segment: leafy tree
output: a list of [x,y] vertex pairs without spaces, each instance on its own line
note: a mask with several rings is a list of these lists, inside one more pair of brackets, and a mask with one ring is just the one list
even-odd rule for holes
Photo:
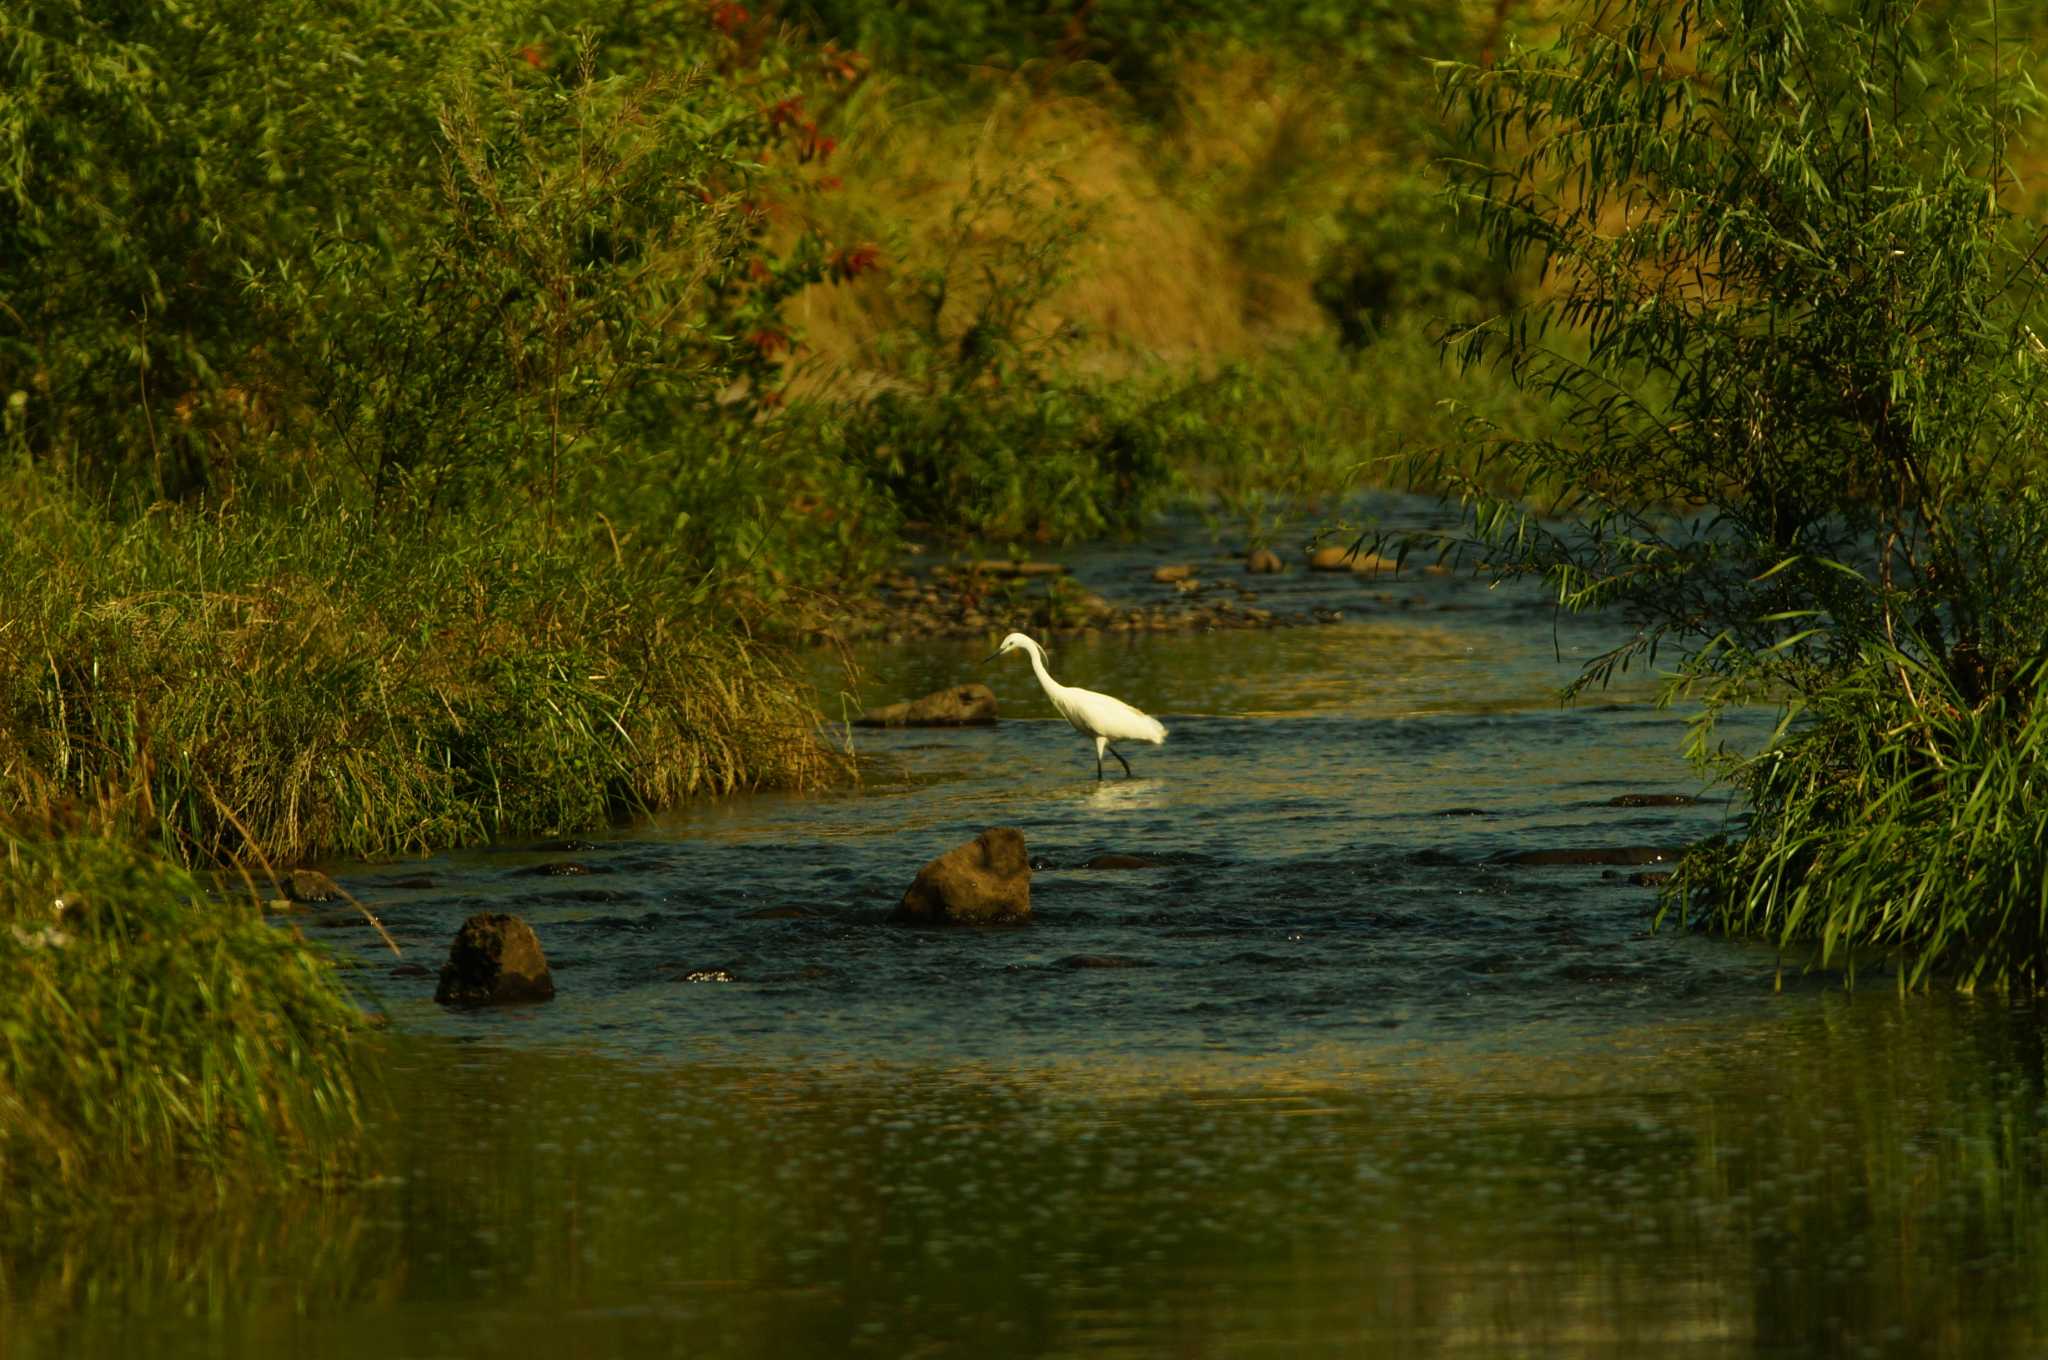
[[[1587,8],[1546,47],[1511,46],[1497,65],[1447,65],[1442,89],[1475,154],[1453,166],[1456,196],[1500,254],[1541,271],[1540,301],[1457,331],[1449,344],[1464,363],[1499,362],[1518,385],[1555,396],[1567,415],[1548,433],[1481,430],[1482,469],[1462,487],[1487,559],[1547,579],[1568,608],[1613,608],[1635,627],[1626,644],[1586,668],[1580,687],[1674,649],[1682,656],[1667,693],[1701,701],[1692,750],[1738,782],[1753,804],[1747,837],[1690,856],[1669,901],[1704,908],[1723,926],[1819,942],[1828,961],[1861,947],[1906,950],[1917,978],[1935,966],[1973,981],[2041,985],[2048,932],[2048,774],[2032,720],[2048,691],[2048,507],[2039,491],[2048,359],[2039,307],[2048,235],[2019,217],[2010,144],[2036,93],[2000,13],[1879,0],[1630,0]],[[1716,747],[1715,721],[1731,704],[1782,703],[1785,719],[1762,753]],[[1506,467],[1525,491],[1511,502],[1480,489]]]

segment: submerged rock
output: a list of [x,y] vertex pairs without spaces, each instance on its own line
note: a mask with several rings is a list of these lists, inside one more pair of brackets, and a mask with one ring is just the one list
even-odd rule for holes
[[1095,856],[1084,863],[1081,868],[1095,870],[1134,870],[1161,867],[1161,861],[1142,856],[1116,853],[1103,853]]
[[343,892],[333,879],[321,871],[306,869],[294,869],[286,875],[281,885],[288,900],[295,903],[318,903],[342,900]]
[[512,870],[515,876],[559,877],[582,877],[605,871],[577,861],[549,861]]
[[1543,849],[1506,852],[1493,858],[1490,863],[1534,867],[1601,865],[1645,865],[1675,861],[1683,852],[1679,850],[1655,847],[1609,847],[1573,849]]
[[1161,584],[1172,584],[1187,581],[1195,575],[1194,564],[1183,563],[1157,566],[1152,573],[1153,582]]
[[478,913],[467,918],[451,945],[448,961],[443,965],[435,997],[438,1004],[470,1007],[550,1000],[556,993],[545,955],[533,930],[519,917],[502,913]]
[[1254,574],[1276,574],[1285,571],[1285,564],[1278,554],[1268,548],[1261,547],[1251,551],[1246,557],[1246,572]]
[[993,724],[998,716],[996,697],[987,685],[971,683],[929,694],[918,699],[867,710],[854,722],[859,726],[953,726]]
[[1022,834],[1014,828],[1000,827],[986,830],[970,842],[960,845],[929,862],[918,874],[891,919],[900,923],[929,925],[984,924],[1029,919],[1031,865]]

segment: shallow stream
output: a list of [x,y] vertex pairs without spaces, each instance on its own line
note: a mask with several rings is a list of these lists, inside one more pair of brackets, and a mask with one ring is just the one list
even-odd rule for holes
[[[1333,625],[1050,640],[1061,680],[1116,693],[1166,721],[1166,746],[1126,748],[1137,777],[1096,780],[1091,746],[1054,717],[1020,656],[983,668],[986,641],[868,648],[857,696],[820,660],[821,703],[829,714],[982,678],[1006,714],[995,728],[853,733],[870,773],[858,793],[732,799],[568,846],[514,846],[334,871],[399,937],[407,968],[343,916],[325,932],[393,1021],[374,1186],[192,1219],[22,1230],[0,1261],[0,1355],[534,1356],[539,1355],[1998,1355],[2039,1353],[2048,1316],[2042,1030],[2033,1010],[1807,974],[1767,949],[1652,925],[1642,864],[1507,864],[1518,850],[1671,848],[1724,829],[1727,805],[1617,806],[1622,795],[1703,792],[1678,755],[1682,722],[1635,682],[1560,710],[1559,685],[1619,634],[1463,577],[1257,577],[1260,607],[1343,612]],[[1020,828],[1035,860],[1030,926],[978,931],[906,931],[884,919],[922,862],[994,824]],[[463,917],[486,908],[525,916],[547,947],[561,994],[547,1006],[453,1014],[434,1006],[432,970]],[[1187,527],[1163,548],[1092,549],[1073,560],[1081,582],[1114,598],[1144,597],[1162,560],[1252,584]],[[1101,852],[1146,857],[1154,868],[1084,869]]]

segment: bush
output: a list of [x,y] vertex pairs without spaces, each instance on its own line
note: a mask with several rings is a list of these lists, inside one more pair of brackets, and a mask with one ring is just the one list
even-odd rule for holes
[[[1481,458],[1526,479],[1530,499],[1518,506],[1465,484],[1484,554],[1502,569],[1544,574],[1568,607],[1611,607],[1636,627],[1631,640],[1587,669],[1582,686],[1674,648],[1683,656],[1669,694],[1702,701],[1694,750],[1741,785],[1754,807],[1749,841],[1704,849],[1676,881],[1677,902],[1732,928],[1821,943],[1824,961],[1862,944],[1904,948],[1917,978],[1939,968],[1969,982],[2040,985],[2041,898],[2031,829],[2042,823],[2031,753],[2048,597],[2048,540],[2034,483],[2043,442],[2044,357],[2037,229],[2014,216],[2010,132],[2033,95],[2014,48],[1919,6],[1636,0],[1569,23],[1553,47],[1512,51],[1496,67],[1450,67],[1445,88],[1481,153],[1461,166],[1462,194],[1505,259],[1538,262],[1549,292],[1528,311],[1475,324],[1454,337],[1467,362],[1498,358],[1521,387],[1557,395],[1567,416],[1555,434],[1484,433]],[[1712,724],[1731,703],[1783,702],[1789,720],[1761,754],[1718,750]],[[1547,342],[1566,326],[1584,332],[1582,354]]]

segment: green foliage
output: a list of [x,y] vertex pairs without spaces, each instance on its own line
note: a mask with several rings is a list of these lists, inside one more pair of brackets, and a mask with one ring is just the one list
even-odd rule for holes
[[597,462],[625,442],[650,439],[765,369],[739,335],[824,267],[815,248],[787,269],[770,267],[758,194],[764,156],[791,135],[761,104],[791,95],[801,80],[782,50],[746,61],[701,14],[672,14],[665,24],[573,31],[604,7],[559,3],[539,18],[501,0],[471,0],[425,26],[403,8],[235,5],[205,14],[148,6],[94,19],[72,0],[37,0],[0,18],[0,54],[14,97],[0,116],[0,376],[17,450],[130,497],[293,495],[346,477],[372,506],[436,510],[505,485],[556,495],[568,461]]
[[1744,786],[1757,811],[1744,841],[1687,859],[1676,879],[1676,893],[1713,903],[1712,918],[1725,928],[1821,942],[1823,955],[1854,968],[1858,957],[1902,953],[1912,958],[1916,981],[1937,965],[1953,971],[1960,987],[1990,984],[2039,992],[2048,983],[2048,805],[2048,746],[2036,717],[2048,701],[2048,664],[2033,662],[1999,696],[1971,705],[1951,677],[1924,665],[1913,652],[1877,647],[1803,707],[1807,723],[1777,749],[1741,767]]
[[1155,112],[1168,111],[1188,44],[1235,41],[1383,71],[1448,49],[1447,37],[1463,24],[1458,8],[1323,0],[1287,0],[1254,4],[1209,0],[1177,0],[1168,4],[1136,0],[1098,0],[1082,6],[1046,3],[1009,4],[996,0],[898,0],[882,5],[835,0],[804,0],[791,8],[827,36],[853,45],[894,67],[951,81],[989,64],[1013,69],[1033,62],[1086,63],[1098,67]]
[[349,1166],[360,1121],[352,1064],[363,1020],[328,967],[294,935],[265,924],[254,890],[210,894],[192,875],[143,851],[103,816],[34,822],[15,815],[0,825],[0,1060],[0,1196],[17,1209],[37,1211],[134,1195],[273,1184],[298,1177],[330,1175]]
[[[1674,647],[1684,658],[1672,691],[1704,702],[1696,749],[1712,756],[1714,718],[1731,703],[1779,699],[1799,716],[1762,755],[1718,757],[1754,801],[1758,841],[1731,862],[1761,875],[1720,874],[1722,923],[1827,944],[1885,941],[1975,981],[2035,984],[2034,932],[1990,928],[2034,900],[2015,897],[2031,852],[2009,837],[1972,838],[1968,873],[1950,840],[1900,836],[1901,829],[2008,826],[2035,818],[2020,739],[2038,689],[2048,550],[2032,485],[2044,433],[2038,230],[2011,213],[2010,130],[2035,93],[1995,22],[1978,32],[1915,6],[1641,0],[1569,25],[1553,47],[1513,51],[1494,68],[1449,67],[1444,88],[1486,158],[1459,166],[1464,200],[1507,260],[1534,259],[1549,293],[1528,311],[1464,328],[1454,346],[1469,363],[1495,357],[1521,387],[1555,395],[1567,417],[1551,435],[1487,432],[1481,461],[1511,468],[1549,519],[1466,486],[1484,553],[1504,569],[1544,574],[1570,608],[1613,607],[1637,627],[1628,643],[1586,669],[1581,686]],[[1585,335],[1581,353],[1549,342],[1566,327]]]
[[1413,318],[1467,323],[1514,308],[1519,296],[1512,275],[1448,209],[1439,188],[1418,175],[1378,189],[1369,203],[1352,205],[1341,215],[1342,239],[1320,262],[1313,295],[1348,347],[1361,347]]
[[882,500],[911,520],[949,532],[1067,539],[1130,530],[1171,490],[1170,448],[1177,427],[1173,386],[1099,380],[1080,373],[1071,361],[1079,330],[1052,310],[1093,220],[1055,185],[1048,193],[976,177],[924,259],[891,277],[894,322],[878,333],[864,358],[881,379],[864,397],[809,410],[813,438],[840,447]]
[[838,776],[840,760],[818,744],[814,713],[780,664],[711,613],[705,581],[654,542],[600,521],[552,531],[539,515],[452,518],[436,532],[395,533],[349,511],[315,505],[289,515],[221,516],[163,509],[127,527],[108,524],[36,480],[15,476],[4,484],[17,518],[0,551],[0,729],[0,780],[87,799],[120,797],[172,853],[197,862],[371,854],[589,826],[696,794],[760,786],[807,787]]

